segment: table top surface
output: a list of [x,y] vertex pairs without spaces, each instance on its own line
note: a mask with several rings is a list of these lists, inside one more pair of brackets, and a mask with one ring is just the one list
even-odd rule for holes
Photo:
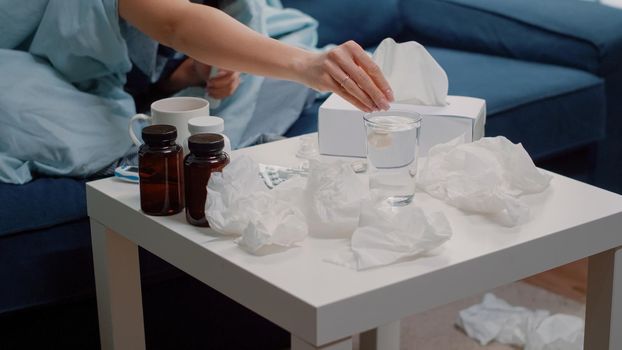
[[[237,247],[232,238],[224,238],[211,230],[192,226],[186,223],[183,213],[168,217],[152,217],[140,213],[138,186],[109,178],[88,183],[89,216],[123,235],[131,228],[134,232],[127,237],[166,256],[168,247],[157,245],[156,240],[181,240],[202,252],[207,253],[239,276],[251,276],[258,289],[264,285],[279,291],[279,300],[248,299],[238,301],[254,310],[257,303],[272,302],[278,304],[299,303],[315,311],[316,320],[325,319],[341,322],[345,311],[354,310],[353,317],[374,318],[377,311],[362,306],[380,299],[408,297],[413,300],[408,307],[386,305],[379,301],[376,306],[394,310],[374,321],[361,321],[357,327],[369,326],[374,322],[389,321],[391,317],[428,308],[508,282],[608,249],[622,245],[622,196],[555,174],[550,187],[544,193],[522,196],[532,212],[528,223],[512,228],[503,227],[480,215],[469,215],[421,192],[417,192],[414,202],[427,212],[438,211],[445,213],[453,229],[453,236],[448,242],[426,256],[392,265],[364,271],[357,271],[325,262],[324,258],[347,246],[348,242],[342,239],[320,239],[309,237],[297,247],[270,255],[254,256]],[[298,165],[302,160],[295,157],[300,141],[294,138],[235,151],[234,155],[247,154],[260,163],[288,166]],[[307,337],[316,341],[325,341],[337,337],[337,333],[319,326]],[[212,276],[194,276],[210,283]],[[180,257],[179,265],[191,264]],[[288,327],[278,316],[274,321]],[[127,219],[119,218],[127,213]],[[106,215],[111,210],[115,215]]]

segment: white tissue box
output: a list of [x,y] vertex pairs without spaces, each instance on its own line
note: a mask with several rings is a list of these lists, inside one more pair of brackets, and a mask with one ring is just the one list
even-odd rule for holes
[[[467,142],[475,141],[483,137],[486,117],[486,105],[485,100],[477,98],[460,96],[447,96],[448,106],[427,106],[393,103],[392,107],[402,110],[409,110],[417,112],[422,115],[422,121],[420,145],[420,155],[425,157],[429,148],[437,144],[446,142],[464,134]],[[318,120],[319,142],[319,149],[321,154],[327,155],[361,157],[366,157],[366,133],[363,118],[364,113],[336,94],[332,94],[320,107]]]

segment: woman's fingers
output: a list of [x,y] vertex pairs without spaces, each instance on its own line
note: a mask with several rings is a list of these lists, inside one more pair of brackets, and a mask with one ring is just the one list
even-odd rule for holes
[[220,77],[210,79],[207,84],[207,90],[209,95],[216,98],[224,98],[232,95],[240,84],[240,78],[239,73],[236,72],[232,74],[226,74]]
[[233,74],[229,75],[225,75],[220,77],[216,77],[209,80],[208,79],[207,86],[210,87],[219,88],[228,86],[234,84],[239,84],[240,79],[239,74]]
[[233,89],[227,89],[221,88],[223,89],[208,89],[208,95],[211,97],[218,99],[222,99],[228,97],[232,95],[234,91]]
[[393,91],[378,65],[374,62],[368,54],[357,44],[349,46],[355,61],[362,69],[364,69],[375,84],[382,92],[388,101],[393,102],[394,100],[394,96]]
[[330,84],[329,89],[336,93],[357,108],[365,112],[371,112],[375,110],[374,108],[371,108],[362,103],[359,99],[354,96],[338,83],[333,80]]
[[389,101],[384,90],[388,89],[388,85],[382,76],[381,83],[377,83],[372,77],[372,75],[382,75],[378,67],[373,62],[362,62],[366,65],[361,67],[359,61],[364,61],[361,55],[367,56],[363,49],[357,44],[351,41],[340,46],[338,50],[333,50],[330,54],[330,58],[336,62],[339,66],[353,81],[359,88],[363,90],[365,94],[369,96],[375,105],[380,109],[390,109]]
[[339,87],[343,89],[353,96],[363,105],[369,110],[374,110],[379,108],[376,105],[372,100],[353,80],[330,56],[332,55],[329,52],[329,59],[325,65],[328,72],[332,79],[337,83]]
[[[330,56],[339,66],[365,94],[369,96],[378,109],[389,109],[389,103],[384,94],[364,69],[359,66],[355,60],[352,52],[354,45],[358,46],[358,44],[350,44],[350,41],[342,46],[343,50],[335,50],[331,52]],[[348,90],[348,85],[344,87]]]
[[215,75],[210,79],[216,79],[224,77],[228,77],[234,75],[239,75],[239,72],[232,71],[221,69],[219,69],[216,75]]
[[220,69],[212,78],[212,79],[217,78],[224,76],[230,75],[236,72]]
[[333,91],[361,110],[368,111],[390,108],[389,102],[393,100],[393,94],[390,87],[379,68],[367,55],[359,45],[353,42],[348,42],[337,47],[326,53],[319,53],[313,54],[298,67],[297,71],[300,75],[301,82],[320,91]]

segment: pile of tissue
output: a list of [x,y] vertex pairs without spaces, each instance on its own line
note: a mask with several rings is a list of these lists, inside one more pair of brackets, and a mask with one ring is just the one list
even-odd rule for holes
[[220,173],[213,173],[210,177],[207,188],[206,217],[211,227],[219,233],[233,235],[242,235],[237,244],[249,251],[258,254],[264,253],[263,248],[271,246],[289,247],[305,239],[308,232],[305,216],[294,204],[297,200],[300,184],[298,178],[289,180],[272,190],[267,189],[258,175],[258,165],[251,159],[247,157],[237,157]]
[[463,329],[468,336],[478,341],[483,347],[493,341],[514,346],[522,347],[526,350],[579,350],[583,348],[584,321],[580,318],[575,316],[560,314],[551,315],[547,310],[530,310],[523,307],[512,306],[505,301],[496,297],[492,293],[487,293],[480,304],[474,305],[460,312],[456,324]]
[[514,226],[525,222],[529,217],[529,207],[518,198],[521,195],[541,192],[547,188],[552,177],[539,171],[521,144],[514,144],[505,137],[483,138],[473,143],[464,143],[463,139],[459,138],[444,144],[436,145],[429,150],[427,159],[419,171],[417,182],[417,186],[429,194],[465,211],[482,214],[505,226]]
[[[260,180],[258,166],[250,157],[236,157],[221,173],[212,174],[208,186],[206,217],[213,229],[223,234],[239,235],[238,245],[255,255],[270,252],[271,247],[291,247],[304,240],[309,233],[321,238],[350,238],[350,247],[327,258],[329,262],[360,270],[389,264],[420,255],[441,245],[451,237],[452,230],[443,213],[425,214],[418,206],[393,207],[383,201],[373,199],[368,188],[357,176],[349,163],[338,161],[326,164],[311,158],[307,176],[296,175],[270,190]],[[464,143],[458,139],[433,147],[418,174],[417,185],[427,193],[465,211],[486,215],[506,226],[514,226],[527,220],[530,208],[518,198],[524,194],[540,192],[548,187],[552,176],[539,172],[521,145],[512,143],[504,137],[482,139],[472,143]]]
[[345,162],[322,163],[311,159],[308,177],[294,176],[269,191],[258,176],[258,165],[247,156],[236,157],[221,173],[212,174],[208,183],[206,210],[206,217],[213,229],[223,234],[241,235],[237,242],[244,249],[254,254],[270,253],[274,247],[291,247],[304,240],[309,231],[316,237],[329,238],[351,238],[351,247],[326,260],[356,269],[364,269],[388,264],[417,255],[437,247],[451,237],[451,229],[447,220],[440,212],[427,217],[421,209],[413,205],[401,208],[394,208],[385,203],[370,199],[367,187],[355,174],[350,164]]

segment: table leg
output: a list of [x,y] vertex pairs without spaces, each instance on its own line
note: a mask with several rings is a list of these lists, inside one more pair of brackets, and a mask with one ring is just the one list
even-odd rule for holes
[[142,303],[138,249],[137,245],[96,221],[91,219],[91,233],[94,265],[98,311],[101,346],[102,350],[117,349],[145,349],[145,342]]
[[622,303],[622,248],[616,248],[590,257],[588,261],[588,285],[586,309],[586,320],[584,346],[584,350],[613,350],[622,349]]
[[352,350],[352,338],[350,337],[322,346],[318,346],[312,345],[301,339],[293,335],[291,337],[291,350]]
[[400,320],[381,327],[365,332],[360,335],[360,350],[400,350]]

